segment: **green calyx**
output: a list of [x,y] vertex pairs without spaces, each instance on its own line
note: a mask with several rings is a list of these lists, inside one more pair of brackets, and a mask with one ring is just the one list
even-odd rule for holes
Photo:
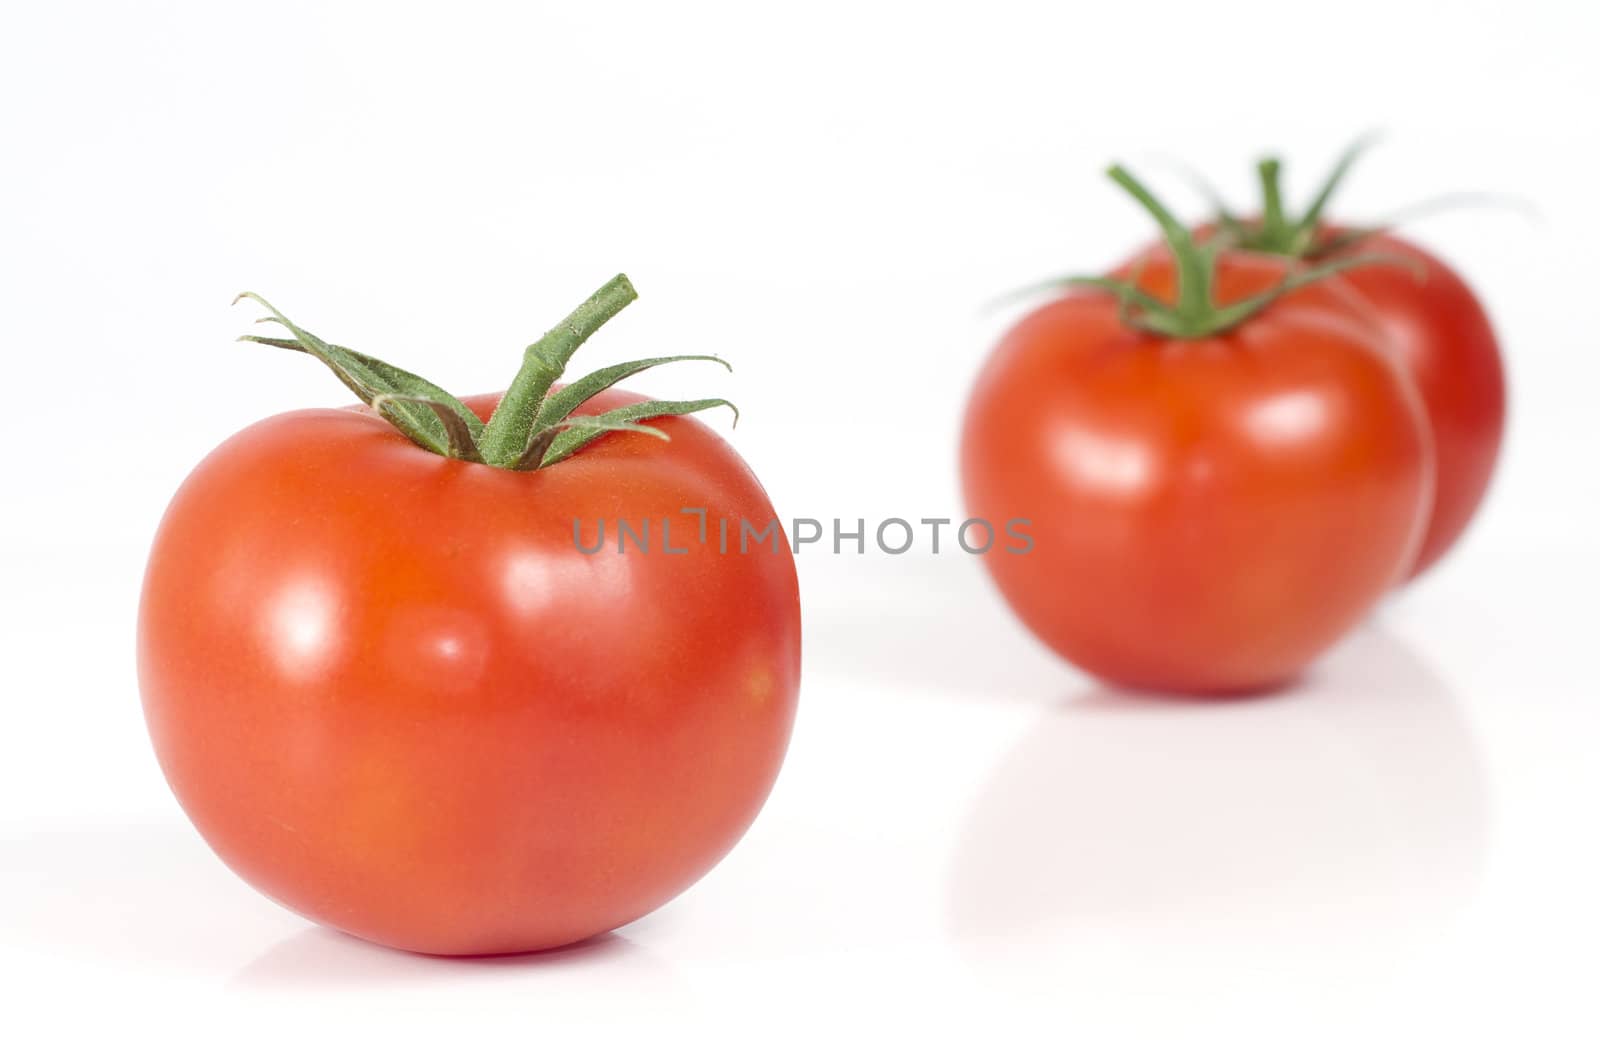
[[1291,217],[1284,204],[1281,180],[1282,164],[1278,158],[1266,157],[1257,162],[1257,175],[1261,196],[1261,213],[1258,219],[1242,220],[1213,195],[1218,233],[1233,247],[1305,260],[1321,258],[1358,241],[1377,230],[1356,230],[1330,238],[1325,236],[1323,226],[1326,209],[1352,167],[1375,140],[1371,135],[1355,141],[1339,158],[1304,211],[1297,218]]
[[642,422],[657,417],[688,414],[720,406],[731,408],[736,424],[739,410],[726,400],[644,401],[586,417],[575,413],[578,406],[626,378],[654,366],[681,361],[711,361],[731,369],[720,357],[700,355],[664,356],[620,363],[588,374],[554,392],[550,391],[581,344],[638,295],[625,275],[618,274],[524,352],[522,365],[487,424],[452,394],[425,379],[354,350],[329,343],[297,326],[259,295],[245,291],[234,300],[250,299],[268,310],[268,316],[257,320],[282,325],[291,337],[241,336],[239,340],[309,353],[325,364],[346,387],[415,444],[441,456],[519,471],[539,469],[568,458],[590,442],[613,432],[636,432],[667,439],[665,432]]
[[1233,244],[1221,238],[1201,241],[1152,193],[1121,165],[1112,165],[1107,175],[1137,200],[1157,222],[1176,268],[1176,298],[1168,304],[1138,287],[1136,274],[1132,280],[1102,276],[1076,276],[1065,279],[1068,285],[1096,287],[1117,295],[1125,324],[1137,330],[1174,338],[1195,339],[1224,334],[1266,309],[1281,296],[1343,270],[1372,262],[1371,258],[1351,258],[1290,273],[1273,287],[1235,303],[1218,306],[1213,297],[1218,254]]

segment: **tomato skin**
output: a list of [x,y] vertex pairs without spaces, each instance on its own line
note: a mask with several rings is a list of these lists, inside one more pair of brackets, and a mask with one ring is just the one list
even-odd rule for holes
[[[1196,341],[1137,333],[1121,322],[1115,300],[1103,292],[1076,290],[1028,315],[1002,339],[974,386],[962,432],[962,477],[969,513],[994,521],[1031,518],[1036,547],[1028,554],[990,550],[984,558],[1004,597],[1033,632],[1068,660],[1115,684],[1191,693],[1243,691],[1284,683],[1357,622],[1414,558],[1431,492],[1432,458],[1416,392],[1336,280],[1301,289],[1229,333]],[[1225,304],[1266,289],[1284,274],[1282,262],[1234,252],[1219,260],[1216,299]],[[1170,259],[1155,258],[1138,273],[1139,286],[1170,300],[1175,284]]]
[[[1433,439],[1436,465],[1434,498],[1419,553],[1400,581],[1411,581],[1438,562],[1464,532],[1487,493],[1503,439],[1507,399],[1502,354],[1485,308],[1466,282],[1445,262],[1414,243],[1383,232],[1365,237],[1316,262],[1358,255],[1384,256],[1395,261],[1360,265],[1342,272],[1339,277],[1362,297],[1364,312],[1385,334],[1386,342],[1414,380]],[[1330,223],[1318,229],[1319,242],[1333,241],[1351,232],[1350,227]],[[1197,227],[1196,239],[1207,240],[1217,233],[1214,225]]]
[[1436,563],[1460,537],[1481,503],[1492,477],[1504,433],[1506,388],[1501,352],[1483,305],[1459,275],[1437,257],[1401,238],[1382,234],[1364,238],[1351,253],[1393,256],[1420,265],[1420,272],[1401,264],[1377,263],[1355,268],[1341,275],[1369,304],[1416,384],[1433,436],[1437,468],[1434,501],[1420,551],[1404,578],[1413,579]]
[[[527,474],[441,458],[416,447],[367,410],[303,410],[263,420],[226,441],[194,471],[171,502],[152,549],[139,616],[139,674],[148,725],[160,763],[179,801],[214,850],[249,883],[307,917],[388,946],[435,954],[495,954],[556,947],[618,927],[660,906],[707,872],[745,832],[773,784],[791,731],[799,684],[800,610],[790,550],[717,553],[717,516],[763,525],[775,515],[757,480],[722,439],[691,418],[658,418],[670,442],[631,433],[606,437],[564,462]],[[617,553],[615,519],[651,520],[651,552]],[[574,517],[592,546],[597,518],[607,521],[607,548],[585,555],[573,543]],[[612,390],[579,408],[591,414],[641,398]],[[689,505],[710,511],[709,545],[700,545]],[[673,555],[660,552],[658,518],[671,517]],[[485,416],[498,397],[467,400]]]

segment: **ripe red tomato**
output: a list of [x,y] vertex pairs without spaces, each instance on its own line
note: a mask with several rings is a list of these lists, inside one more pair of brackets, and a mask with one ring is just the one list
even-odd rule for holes
[[[1031,518],[1036,547],[1029,553],[988,552],[984,561],[1019,617],[1049,646],[1091,673],[1124,685],[1197,693],[1248,690],[1286,681],[1357,622],[1414,558],[1431,492],[1431,448],[1414,389],[1373,332],[1351,311],[1349,292],[1334,277],[1290,292],[1233,328],[1195,339],[1156,334],[1130,323],[1127,306],[1105,291],[1074,290],[1030,314],[1003,338],[975,384],[962,430],[961,467],[969,513],[992,520]],[[1289,269],[1281,259],[1227,251],[1217,261],[1212,295],[1224,308],[1274,288]],[[1137,288],[1164,300],[1178,297],[1177,271],[1170,255],[1150,260],[1137,277]]]
[[[183,807],[220,857],[252,885],[305,916],[382,944],[434,954],[500,954],[565,945],[628,923],[669,900],[714,866],[748,827],[773,783],[790,733],[799,683],[800,615],[794,560],[786,548],[720,552],[717,518],[766,525],[774,510],[753,474],[716,434],[692,418],[658,418],[671,441],[635,434],[605,436],[563,462],[528,472],[445,458],[420,448],[365,408],[294,411],[256,423],[222,444],[185,480],[162,521],[149,561],[139,621],[139,674],[149,728],[162,767]],[[650,520],[649,550],[617,546],[617,519]],[[639,397],[608,390],[577,409],[581,416],[616,409]],[[607,546],[590,554],[575,546],[575,519],[589,548],[603,519]],[[703,540],[687,506],[706,509],[712,531]],[[487,418],[499,396],[466,400],[473,413]],[[670,518],[671,553],[663,551],[661,518]]]
[[1485,308],[1463,279],[1443,261],[1415,244],[1383,231],[1371,231],[1328,221],[1323,212],[1367,142],[1363,141],[1346,151],[1302,216],[1291,220],[1285,213],[1278,159],[1266,158],[1258,164],[1263,204],[1261,215],[1239,219],[1228,217],[1196,231],[1203,239],[1218,233],[1237,247],[1283,255],[1311,265],[1343,260],[1359,255],[1389,259],[1347,269],[1340,276],[1363,296],[1393,352],[1407,368],[1417,388],[1434,442],[1436,469],[1435,494],[1421,548],[1403,578],[1412,579],[1435,564],[1459,538],[1480,505],[1492,477],[1504,433],[1506,388],[1501,352]]
[[1421,547],[1405,578],[1414,578],[1437,562],[1461,535],[1476,512],[1489,486],[1504,433],[1506,389],[1501,355],[1494,331],[1482,304],[1459,275],[1438,258],[1413,243],[1389,234],[1372,234],[1350,244],[1342,254],[1383,255],[1398,260],[1357,266],[1340,275],[1365,298],[1380,322],[1392,350],[1409,371],[1419,393],[1433,439],[1436,469],[1434,498]]

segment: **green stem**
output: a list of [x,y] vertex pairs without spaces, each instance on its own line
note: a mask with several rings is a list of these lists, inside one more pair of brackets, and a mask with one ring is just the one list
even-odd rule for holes
[[1324,179],[1312,201],[1298,219],[1291,219],[1285,207],[1281,183],[1282,164],[1277,158],[1267,157],[1257,162],[1261,204],[1260,219],[1242,225],[1220,205],[1216,211],[1218,228],[1227,236],[1230,246],[1303,260],[1317,259],[1330,250],[1319,241],[1323,216],[1328,205],[1355,163],[1376,138],[1370,134],[1350,144]]
[[[1138,286],[1138,277],[1071,277],[1065,283],[1100,288],[1118,296],[1122,319],[1128,326],[1145,332],[1182,339],[1194,339],[1226,333],[1267,308],[1280,297],[1343,270],[1372,263],[1370,258],[1345,259],[1307,270],[1291,271],[1269,289],[1233,303],[1218,306],[1212,298],[1220,248],[1216,242],[1197,243],[1189,229],[1152,193],[1119,164],[1108,169],[1111,179],[1135,198],[1156,221],[1164,237],[1176,273],[1177,299],[1165,304]],[[1269,215],[1278,225],[1284,224],[1281,199],[1277,194],[1278,165],[1269,159],[1260,166],[1264,188],[1273,190],[1268,197]]]
[[430,409],[439,420],[446,434],[446,456],[457,460],[480,463],[482,459],[477,447],[469,423],[447,403],[420,396],[386,393],[375,396],[370,404],[373,410],[392,422],[391,408],[398,405],[419,405]]
[[1284,207],[1281,184],[1281,161],[1275,158],[1264,158],[1258,162],[1257,168],[1262,197],[1261,239],[1264,244],[1270,247],[1280,246],[1288,236],[1290,227]]
[[525,450],[541,404],[577,349],[597,330],[636,298],[637,293],[625,275],[617,274],[561,322],[525,350],[523,363],[480,437],[478,445],[486,463],[509,468],[517,462]]
[[1303,215],[1294,232],[1295,254],[1302,254],[1314,244],[1324,211],[1351,168],[1361,156],[1377,139],[1376,134],[1368,133],[1351,144],[1339,158]]
[[632,432],[666,438],[660,428],[639,422],[656,418],[688,415],[719,406],[732,408],[737,425],[738,409],[725,399],[644,401],[618,406],[593,416],[575,416],[577,408],[618,382],[652,367],[682,361],[712,361],[730,369],[726,362],[713,356],[683,355],[638,359],[588,373],[551,396],[551,389],[580,345],[638,295],[621,273],[595,292],[586,302],[527,349],[515,379],[487,425],[461,400],[424,378],[348,348],[328,343],[299,327],[258,296],[246,292],[239,297],[256,301],[294,337],[242,336],[242,340],[311,353],[331,369],[344,385],[418,447],[445,457],[517,471],[547,467],[568,458],[592,442],[615,432]]
[[1195,244],[1190,230],[1151,192],[1120,164],[1114,164],[1107,171],[1109,177],[1137,200],[1156,221],[1173,256],[1177,274],[1177,297],[1174,309],[1180,317],[1193,317],[1203,312],[1210,304],[1210,268],[1206,256]]

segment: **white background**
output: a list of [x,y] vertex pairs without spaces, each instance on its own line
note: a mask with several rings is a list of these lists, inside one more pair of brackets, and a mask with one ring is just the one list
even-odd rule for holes
[[[1600,712],[1595,669],[1600,408],[1597,13],[1592,3],[1173,3],[655,4],[17,3],[0,15],[0,327],[6,456],[0,550],[4,728],[0,749],[0,1032],[8,1059],[105,1058],[145,1048],[177,1060],[345,1054],[653,1058],[1492,1059],[1595,1059]],[[1393,601],[1291,693],[1233,706],[1174,705],[1102,691],[1030,641],[967,558],[802,556],[808,655],[798,729],[778,790],[744,843],[701,884],[657,914],[594,944],[531,960],[449,962],[389,953],[304,924],[237,882],[199,842],[164,786],[145,739],[133,674],[134,613],[143,557],[164,503],[193,463],[233,430],[283,408],[349,401],[311,359],[230,343],[251,316],[227,300],[253,286],[311,327],[471,392],[504,386],[522,346],[620,268],[643,294],[582,358],[720,352],[738,372],[672,366],[645,385],[660,396],[726,391],[746,413],[733,438],[788,517],[958,516],[953,441],[965,387],[1012,311],[985,313],[990,298],[1042,277],[1105,267],[1148,236],[1146,223],[1099,174],[1113,157],[1132,163],[1191,211],[1201,205],[1168,160],[1183,159],[1246,201],[1253,155],[1280,148],[1301,195],[1346,141],[1372,127],[1390,134],[1349,182],[1341,214],[1361,220],[1442,192],[1477,189],[1530,200],[1540,220],[1496,208],[1439,213],[1410,228],[1479,286],[1504,336],[1514,388],[1510,439],[1488,509],[1446,565]]]

